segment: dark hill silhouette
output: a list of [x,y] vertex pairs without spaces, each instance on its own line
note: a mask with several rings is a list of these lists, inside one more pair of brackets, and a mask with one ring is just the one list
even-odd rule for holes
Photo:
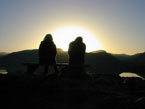
[[[121,72],[122,66],[120,62],[113,56],[105,51],[96,51],[92,53],[87,53],[85,57],[86,59],[85,63],[88,64],[92,65],[91,66],[88,70],[89,72],[100,73],[114,73]],[[22,67],[22,63],[30,62],[31,63],[38,63],[38,50],[36,49],[34,50],[26,50],[12,53],[7,55],[0,59],[0,63],[4,65],[2,66],[9,70],[10,71],[20,71],[25,68],[24,67],[23,65]],[[59,49],[58,48],[57,53],[58,51],[56,59],[58,63],[67,63],[68,61],[68,56],[67,52],[62,51],[64,50]]]
[[129,59],[130,57],[131,59],[131,55],[123,54],[112,54],[113,56],[117,58],[117,59],[121,61],[125,61]]
[[138,64],[145,65],[145,52],[143,53],[138,53],[134,55],[118,54],[111,54],[118,59],[123,62],[131,62],[138,65]]
[[[19,71],[24,70],[24,66],[22,66],[22,63],[38,63],[38,50],[36,49],[32,50],[25,50],[11,53],[7,55],[2,57],[1,59],[0,57],[0,67],[3,68],[4,68],[11,72],[16,72],[14,71],[21,72]],[[58,48],[57,51],[58,52],[57,57],[57,62],[68,62],[68,57],[67,52],[65,52],[61,49]]]
[[124,66],[124,70],[122,71],[129,72],[133,72],[138,74],[144,77],[145,77],[145,53],[137,53],[139,54],[132,55],[128,56],[130,55],[114,55],[115,57],[121,61]]
[[128,64],[128,70],[139,74],[144,77],[145,77],[145,53],[139,53],[135,55],[134,55],[130,58],[126,64]]
[[0,58],[7,55],[9,53],[4,52],[0,52]]
[[130,61],[137,64],[144,65],[145,65],[145,52],[143,53],[139,53],[135,55],[133,55]]
[[91,66],[90,70],[94,72],[100,73],[104,73],[108,74],[112,73],[113,74],[117,74],[121,73],[121,72],[123,68],[121,67],[123,67],[119,60],[117,59],[113,56],[105,51],[101,51],[103,50],[100,51],[86,54],[86,63],[90,64]]
[[93,51],[89,53],[102,53],[102,52],[106,53],[106,51],[104,50],[95,50],[97,51]]
[[[118,74],[124,71],[136,72],[139,73],[144,70],[145,57],[145,53],[142,53],[134,55],[128,56],[130,55],[119,55],[107,53],[107,52],[103,50],[100,50],[89,53],[86,53],[85,60],[85,62],[86,64],[90,64],[91,67],[86,70],[89,72],[94,73],[117,74]],[[10,72],[21,72],[25,69],[26,69],[23,65],[22,67],[22,63],[28,63],[26,62],[34,63],[38,63],[38,50],[36,49],[32,50],[27,50],[15,52],[9,54],[0,58],[0,68],[4,68],[6,69]],[[68,61],[68,54],[61,49],[57,48],[57,53],[58,51],[56,59],[58,63],[67,63]]]

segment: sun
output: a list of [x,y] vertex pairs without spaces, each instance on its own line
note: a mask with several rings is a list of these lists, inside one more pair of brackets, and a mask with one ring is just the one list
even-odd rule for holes
[[94,35],[88,31],[82,28],[78,27],[61,27],[63,28],[59,28],[52,32],[53,39],[58,49],[59,48],[60,48],[64,50],[65,51],[69,50],[68,49],[69,43],[75,40],[77,38],[75,37],[81,36],[83,39],[83,41],[86,45],[86,52],[92,52],[90,51],[100,50],[100,49],[102,50],[103,48],[101,44],[95,35]]

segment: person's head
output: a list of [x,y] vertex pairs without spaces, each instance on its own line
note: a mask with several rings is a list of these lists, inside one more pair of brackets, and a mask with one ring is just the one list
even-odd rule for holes
[[51,34],[47,34],[44,39],[45,40],[53,40],[52,35]]
[[81,38],[80,36],[76,38],[75,41],[75,42],[82,43],[83,41],[82,36]]

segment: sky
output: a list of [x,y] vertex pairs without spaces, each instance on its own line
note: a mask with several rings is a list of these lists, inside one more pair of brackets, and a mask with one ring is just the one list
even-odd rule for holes
[[37,49],[41,41],[47,33],[50,33],[54,31],[58,28],[65,26],[73,26],[85,28],[85,29],[95,35],[102,45],[107,52],[119,54],[125,53],[126,54],[134,54],[138,53],[145,52],[145,0],[0,0],[0,52],[11,52],[29,49]]

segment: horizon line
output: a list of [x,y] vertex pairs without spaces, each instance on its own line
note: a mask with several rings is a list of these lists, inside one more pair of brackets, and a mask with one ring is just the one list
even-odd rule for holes
[[[91,51],[89,52],[85,52],[88,53],[94,53],[92,52],[96,53],[95,52],[97,53],[99,51],[103,51],[107,53],[118,55],[129,55],[130,56],[142,53],[145,53],[145,51],[141,52],[131,53],[133,54],[123,53],[119,53],[109,52],[106,50],[102,49],[98,49],[98,50]],[[11,53],[24,51],[31,50],[29,51],[34,50],[38,50],[38,48],[33,48],[35,49],[24,49],[15,51],[7,52],[3,51],[5,52],[1,51],[0,52],[0,53],[11,54]],[[56,49],[60,49],[64,52],[67,52],[67,50],[63,50],[62,48],[58,48]]]

